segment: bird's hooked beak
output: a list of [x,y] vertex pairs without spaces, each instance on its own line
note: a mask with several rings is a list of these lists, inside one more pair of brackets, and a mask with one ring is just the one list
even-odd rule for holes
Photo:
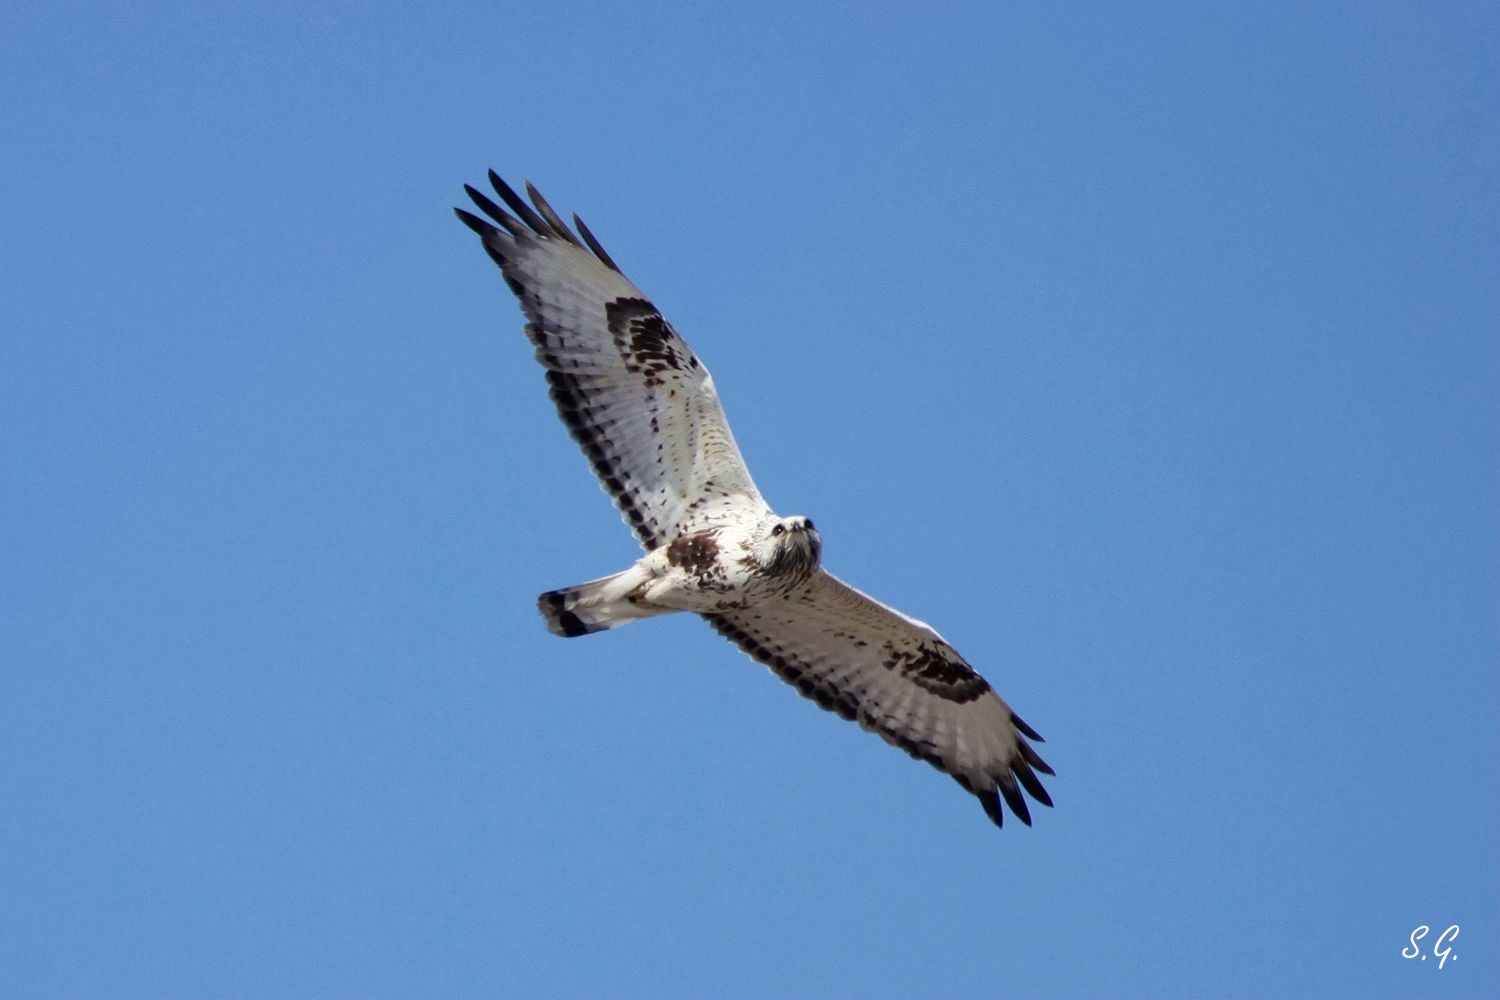
[[798,517],[783,522],[784,528],[780,531],[773,561],[773,572],[780,573],[808,574],[817,569],[820,563],[821,549],[820,536],[810,520]]

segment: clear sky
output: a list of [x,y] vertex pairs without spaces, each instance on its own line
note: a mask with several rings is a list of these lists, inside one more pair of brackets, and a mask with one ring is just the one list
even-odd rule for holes
[[[0,25],[0,998],[960,997],[1482,997],[1500,990],[1500,8],[1474,4],[672,4],[632,8],[548,0],[545,4],[5,4]],[[712,367],[742,448],[773,505],[817,518],[834,572],[942,630],[1045,737],[1057,808],[998,832],[954,782],[808,703],[692,618],[657,620],[581,640],[551,637],[532,608],[536,593],[622,569],[639,553],[550,408],[511,293],[450,207],[492,166],[580,215]],[[1456,925],[1449,960],[1401,958],[1415,927]]]

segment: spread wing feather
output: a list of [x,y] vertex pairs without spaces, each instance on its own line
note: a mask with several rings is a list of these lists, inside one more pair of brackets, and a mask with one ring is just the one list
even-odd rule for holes
[[519,301],[527,319],[526,332],[547,372],[551,398],[602,483],[645,548],[652,549],[730,510],[765,506],[734,441],[707,368],[646,297],[624,275],[581,220],[574,218],[581,240],[529,183],[530,205],[492,171],[489,178],[505,209],[471,186],[465,189],[487,219],[457,208],[458,218],[477,233]]
[[822,707],[877,733],[890,743],[949,774],[976,796],[995,825],[1002,825],[1001,798],[1026,825],[1032,821],[1023,790],[1039,803],[1053,805],[1036,773],[1054,773],[1026,741],[1042,739],[1022,721],[965,660],[931,628],[863,594],[822,570],[786,597],[739,611],[704,616],[715,629]]

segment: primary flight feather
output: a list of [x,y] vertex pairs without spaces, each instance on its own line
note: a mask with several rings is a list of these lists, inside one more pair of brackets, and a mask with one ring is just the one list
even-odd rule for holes
[[488,179],[504,207],[470,185],[464,188],[485,218],[457,208],[458,218],[475,232],[517,297],[558,412],[647,553],[629,569],[608,577],[541,595],[537,603],[551,632],[571,638],[647,617],[684,610],[702,615],[712,627],[812,700],[949,774],[976,796],[995,825],[1003,824],[1002,800],[1025,824],[1032,822],[1026,798],[1053,805],[1037,774],[1054,774],[1026,740],[1042,740],[933,628],[867,596],[821,569],[821,538],[810,518],[778,516],[761,497],[738,450],[707,368],[656,308],[628,279],[577,215],[570,228],[529,183],[525,200],[491,170]]

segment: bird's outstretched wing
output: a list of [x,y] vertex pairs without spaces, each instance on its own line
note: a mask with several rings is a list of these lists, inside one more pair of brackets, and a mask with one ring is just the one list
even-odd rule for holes
[[949,774],[976,796],[995,825],[1002,825],[1001,798],[1024,823],[1032,822],[1023,790],[1042,805],[1053,805],[1035,772],[1055,773],[1025,740],[1042,740],[932,628],[868,597],[822,570],[785,598],[741,611],[704,616],[715,629],[822,707],[881,735],[886,741]]
[[478,234],[527,316],[526,332],[547,372],[552,400],[604,486],[646,549],[670,542],[688,526],[704,523],[725,510],[764,505],[731,434],[708,370],[648,299],[624,275],[581,220],[574,216],[575,234],[529,183],[529,205],[491,170],[489,179],[508,212],[475,188],[465,185],[469,196],[489,220],[456,208],[457,217]]

